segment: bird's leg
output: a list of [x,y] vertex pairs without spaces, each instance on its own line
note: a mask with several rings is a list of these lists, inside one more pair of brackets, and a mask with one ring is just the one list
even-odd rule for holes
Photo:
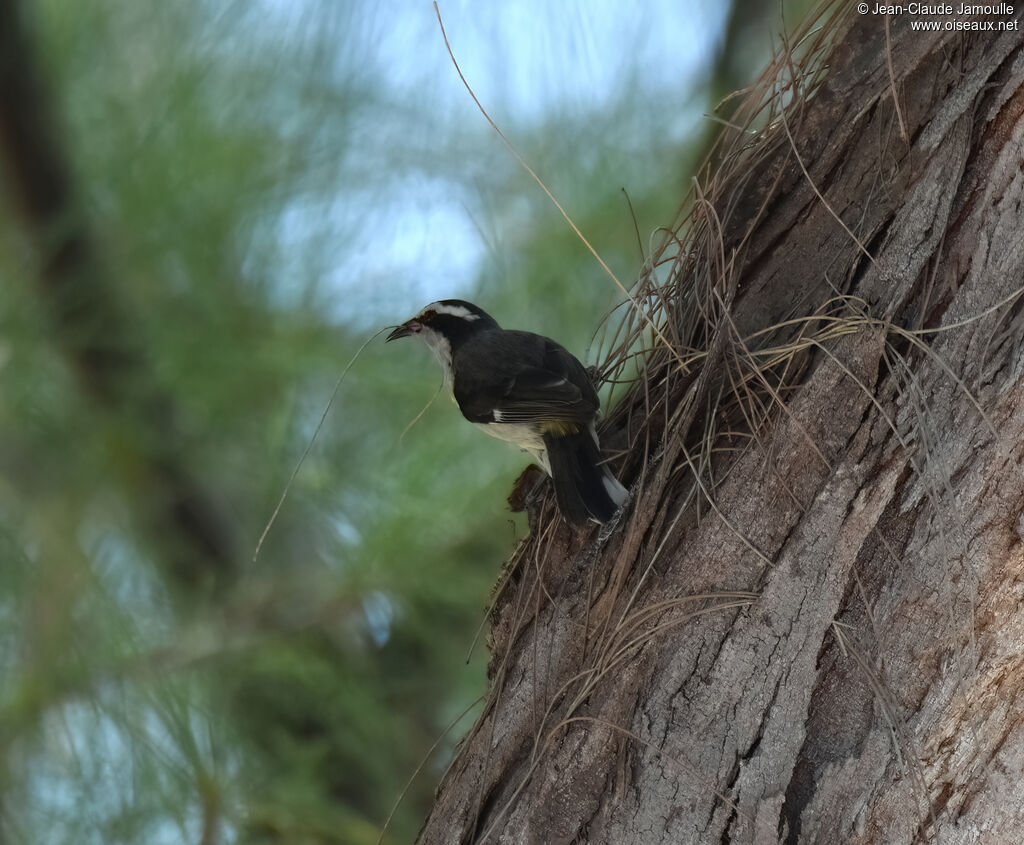
[[536,503],[537,492],[547,475],[537,464],[529,464],[516,479],[507,500],[511,510],[515,512],[532,511]]

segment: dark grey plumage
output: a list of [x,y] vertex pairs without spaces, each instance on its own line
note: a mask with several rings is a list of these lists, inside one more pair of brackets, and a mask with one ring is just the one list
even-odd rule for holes
[[503,330],[488,314],[473,304],[460,300],[443,300],[427,306],[420,314],[395,329],[387,340],[416,335],[433,350],[445,374],[445,380],[464,417],[492,436],[512,442],[533,454],[553,480],[557,500],[563,514],[572,522],[608,521],[625,499],[626,491],[600,461],[600,451],[594,425],[600,407],[597,393],[585,368],[572,354],[553,340],[531,332]]

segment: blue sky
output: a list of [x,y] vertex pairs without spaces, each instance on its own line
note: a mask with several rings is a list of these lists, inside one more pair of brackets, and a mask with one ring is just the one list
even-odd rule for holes
[[[516,250],[505,221],[492,219],[478,190],[488,167],[512,167],[512,157],[486,123],[460,81],[445,48],[431,2],[396,0],[381,4],[349,4],[344,22],[337,24],[337,6],[331,12],[337,26],[346,32],[346,46],[339,51],[339,73],[361,72],[395,104],[410,104],[410,123],[401,129],[403,114],[394,112],[364,121],[351,156],[388,175],[345,193],[331,209],[297,207],[282,220],[281,235],[301,254],[310,236],[332,238],[338,245],[322,268],[328,288],[339,292],[340,319],[360,312],[377,321],[415,310],[434,299],[467,294],[490,251]],[[631,178],[642,179],[648,128],[682,141],[688,133],[699,130],[703,105],[691,102],[692,87],[712,61],[724,21],[724,6],[709,1],[649,0],[635,4],[575,1],[487,3],[447,0],[439,5],[454,54],[477,96],[514,143],[551,117],[584,120],[627,98],[634,114],[607,143],[636,146],[638,171]],[[295,3],[271,0],[272,19],[302,28],[332,4],[325,0]],[[465,163],[464,173],[454,176],[438,171],[436,159],[452,149]],[[588,178],[587,161],[579,160],[577,173],[539,173],[546,181],[558,176],[567,184]],[[662,164],[648,160],[648,179]],[[572,199],[553,187],[571,209]],[[426,104],[430,116],[414,116]]]

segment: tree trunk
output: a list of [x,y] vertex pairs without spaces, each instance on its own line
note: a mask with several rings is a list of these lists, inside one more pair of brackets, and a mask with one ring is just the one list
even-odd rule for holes
[[[858,15],[844,4],[829,21],[808,24],[731,117],[690,208],[640,280],[627,337],[649,343],[644,372],[606,421],[605,441],[623,446],[619,469],[635,495],[616,525],[576,533],[556,516],[549,496],[533,516],[533,532],[512,559],[492,612],[491,687],[484,711],[444,777],[421,843],[1024,842],[1024,610],[1024,376],[1021,284],[1024,280],[1024,39],[1019,30],[912,32],[909,16]],[[607,368],[621,372],[627,352],[618,349]],[[977,20],[1017,23],[1015,13]]]

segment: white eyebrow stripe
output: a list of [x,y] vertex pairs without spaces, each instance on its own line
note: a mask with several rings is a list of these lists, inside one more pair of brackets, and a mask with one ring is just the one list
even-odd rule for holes
[[444,314],[457,317],[468,321],[479,320],[480,316],[461,306],[446,305],[436,302],[429,305],[424,309],[423,313],[430,311],[440,314]]

